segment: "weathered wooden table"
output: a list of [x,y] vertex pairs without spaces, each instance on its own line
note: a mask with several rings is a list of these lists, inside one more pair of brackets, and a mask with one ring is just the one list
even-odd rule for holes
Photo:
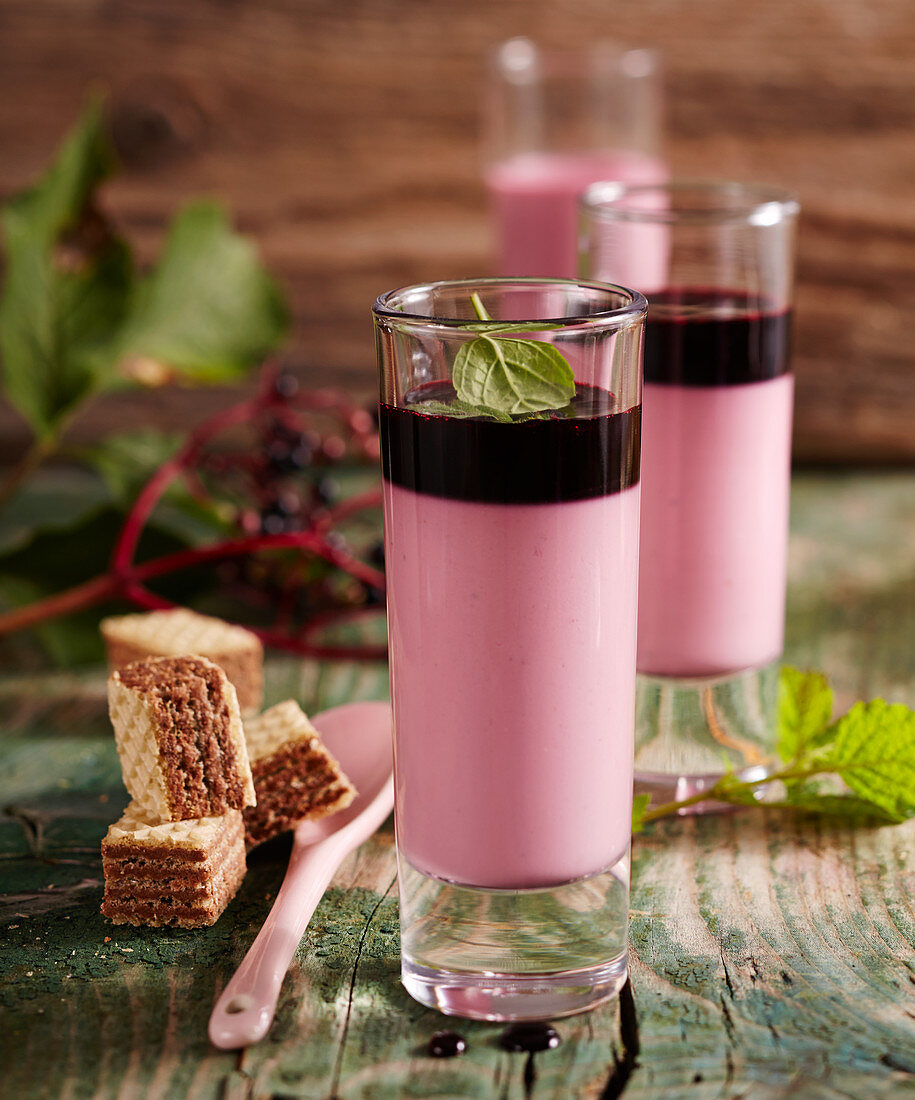
[[[100,839],[126,802],[104,706],[104,677],[97,672],[6,680],[0,685],[1,923],[0,1095],[13,1098],[331,1098],[370,1100],[404,1097],[593,1098],[870,1098],[915,1095],[915,825],[870,830],[761,811],[658,822],[635,843],[631,930],[631,986],[620,1003],[557,1024],[562,1044],[533,1058],[500,1050],[500,1026],[456,1022],[469,1045],[462,1058],[435,1061],[425,1053],[430,1036],[449,1021],[411,1001],[398,982],[397,905],[390,824],[345,862],[313,919],[284,986],[276,1022],[264,1043],[238,1054],[216,1052],[205,1038],[209,1009],[265,918],[284,872],[289,843],[277,841],[254,854],[242,892],[214,928],[195,932],[163,932],[108,925],[101,916]],[[915,705],[915,474],[803,476],[795,480],[787,659],[828,671],[843,705],[874,695]],[[271,699],[294,696],[313,711],[348,699],[383,697],[387,675],[381,667],[303,665],[279,660],[268,670]]]

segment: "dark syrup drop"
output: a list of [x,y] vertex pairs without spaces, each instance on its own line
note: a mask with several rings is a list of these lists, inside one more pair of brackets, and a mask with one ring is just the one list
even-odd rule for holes
[[467,1048],[467,1043],[464,1037],[453,1031],[437,1031],[430,1040],[427,1048],[429,1056],[439,1058],[449,1058],[463,1054]]
[[506,1051],[534,1053],[556,1048],[561,1044],[561,1036],[550,1024],[541,1022],[525,1022],[512,1025],[503,1032],[500,1038],[500,1044]]

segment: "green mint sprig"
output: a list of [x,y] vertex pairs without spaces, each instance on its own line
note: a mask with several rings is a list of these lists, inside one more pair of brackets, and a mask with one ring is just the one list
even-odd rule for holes
[[[824,675],[785,666],[781,671],[779,686],[777,752],[782,764],[761,780],[745,781],[730,771],[704,792],[683,800],[652,806],[650,794],[637,795],[633,808],[633,832],[639,832],[646,823],[704,801],[779,808],[799,812],[823,814],[871,824],[897,824],[915,816],[915,711],[901,704],[889,704],[880,699],[857,703],[843,716],[832,722],[833,693]],[[781,797],[760,799],[762,788],[780,782],[782,791]]]
[[422,402],[422,410],[457,417],[487,417],[510,423],[514,417],[530,418],[542,413],[566,407],[575,395],[574,373],[567,359],[555,346],[541,341],[509,338],[506,333],[513,331],[530,331],[542,326],[493,322],[477,293],[470,297],[481,324],[469,326],[479,334],[477,338],[462,345],[453,363],[452,378],[457,397],[453,403]]

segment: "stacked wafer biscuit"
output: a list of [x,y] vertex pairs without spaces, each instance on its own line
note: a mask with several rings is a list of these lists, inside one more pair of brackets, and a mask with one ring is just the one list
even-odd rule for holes
[[109,679],[109,707],[126,787],[133,800],[122,818],[110,829],[102,845],[105,893],[101,911],[115,923],[193,926],[213,924],[236,892],[246,871],[242,809],[255,803],[254,787],[235,689],[219,666],[200,656],[146,658],[115,671]]
[[162,823],[151,821],[149,815],[131,803],[122,818],[110,828],[102,847],[105,882],[103,913],[116,923],[197,927],[214,923],[238,889],[246,870],[243,821],[240,811],[232,810],[223,815]]
[[269,709],[257,718],[245,720],[244,727],[257,796],[257,804],[244,810],[246,842],[251,847],[292,828],[300,820],[321,818],[343,809],[351,803],[357,791],[322,742],[317,731],[294,700],[287,700]]
[[222,668],[236,690],[242,715],[256,714],[261,708],[263,693],[263,647],[258,637],[245,628],[182,608],[105,618],[100,625],[107,651],[109,668],[114,670],[146,657],[195,655],[207,657]]
[[259,640],[247,630],[181,609],[107,619],[101,624],[113,672],[109,679],[109,704],[125,784],[133,799],[122,818],[110,828],[102,846],[105,888],[102,910],[113,922],[192,927],[214,923],[236,892],[245,872],[245,846],[251,847],[292,828],[300,820],[332,814],[348,806],[357,793],[299,706],[290,699],[241,724],[239,701],[243,692],[250,709],[259,709],[262,691],[262,651]]

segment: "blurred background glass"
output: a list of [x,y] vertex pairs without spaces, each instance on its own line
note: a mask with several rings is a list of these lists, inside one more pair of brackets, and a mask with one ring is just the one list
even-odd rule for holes
[[668,173],[661,155],[662,88],[658,53],[647,49],[624,50],[606,40],[574,53],[545,50],[529,39],[518,37],[503,43],[493,56],[484,119],[486,138],[485,176],[493,222],[496,266],[501,275],[574,277],[577,273],[577,200],[588,185],[599,180],[614,180],[635,185],[663,182]]

